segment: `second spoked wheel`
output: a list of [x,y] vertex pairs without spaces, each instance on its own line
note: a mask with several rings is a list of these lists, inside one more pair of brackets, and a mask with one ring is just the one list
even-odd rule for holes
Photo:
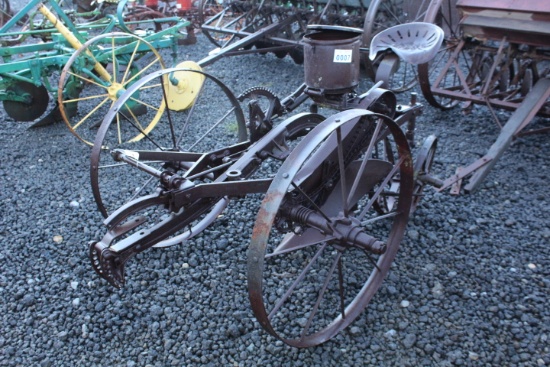
[[[226,165],[222,161],[228,148],[248,139],[243,112],[237,99],[226,86],[214,77],[201,71],[195,63],[185,62],[178,67],[155,72],[140,79],[125,93],[105,118],[98,132],[91,154],[91,182],[94,198],[101,213],[106,217],[121,207],[139,198],[159,193],[172,174],[184,177],[195,184],[212,182],[225,172],[226,167],[231,161],[229,156]],[[196,220],[183,230],[176,233],[157,246],[163,247],[179,243],[199,233],[221,213],[227,204],[227,198],[213,198],[211,204]],[[145,90],[150,92],[147,100],[138,100],[147,110],[140,118],[124,112],[117,112],[116,108],[133,99],[134,91]],[[149,224],[171,214],[163,201],[156,207],[148,208]],[[145,133],[140,128],[140,119],[158,118],[155,128]],[[198,163],[203,153],[220,154],[215,167],[206,159]],[[116,151],[130,158],[132,162],[116,160]],[[166,107],[160,112],[153,107],[164,103]],[[127,210],[137,212],[139,204]],[[164,152],[172,153],[173,156],[158,156]],[[143,133],[142,138],[137,141],[132,138]]]
[[[388,272],[403,236],[411,207],[413,190],[413,174],[410,152],[404,134],[391,119],[363,110],[349,110],[332,116],[309,133],[292,152],[274,178],[258,214],[248,255],[248,269],[249,295],[253,311],[260,324],[272,335],[295,347],[307,347],[320,344],[330,339],[359,316],[377,291]],[[396,204],[389,212],[381,213],[373,207],[389,185],[398,176],[401,187],[396,192]],[[390,141],[396,156],[387,159],[387,145]]]
[[[115,32],[94,37],[82,45],[69,59],[62,71],[59,82],[58,95],[58,103],[62,118],[70,130],[75,136],[88,145],[92,145],[101,122],[113,105],[127,89],[143,76],[155,71],[164,69],[164,62],[158,51],[149,43],[140,37],[128,33]],[[143,89],[136,91],[120,111],[135,117],[140,129],[132,136],[128,135],[119,139],[138,140],[154,128],[164,109],[163,100],[156,105],[143,101],[149,101],[149,90]],[[145,115],[148,109],[156,112]]]
[[440,50],[429,63],[418,65],[418,79],[423,94],[430,105],[442,109],[449,109],[455,106],[462,100],[466,99],[471,90],[478,88],[482,80],[482,68],[473,66],[479,63],[473,60],[471,46],[464,38],[454,0],[432,0],[423,22],[435,24],[443,29],[445,36]]
[[[198,15],[200,24],[207,27],[202,27],[202,33],[217,47],[222,48],[239,39],[236,34],[241,31],[251,31],[252,27],[248,22],[250,18],[247,13],[251,10],[247,8],[242,8],[237,4],[233,4],[229,1],[201,0],[198,11]],[[215,31],[220,28],[223,31]],[[213,29],[208,29],[210,27]]]

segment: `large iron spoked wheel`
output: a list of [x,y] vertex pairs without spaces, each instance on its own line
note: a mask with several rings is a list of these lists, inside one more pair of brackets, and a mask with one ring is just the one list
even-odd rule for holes
[[461,101],[461,96],[465,96],[473,89],[481,83],[480,76],[482,69],[475,67],[472,58],[462,34],[454,1],[448,0],[432,0],[424,21],[438,25],[444,30],[445,34],[444,40],[440,50],[431,62],[418,65],[419,82],[423,95],[432,106],[442,109],[448,109],[457,105]]
[[[131,138],[141,133],[139,119],[128,113],[112,111],[107,115],[98,132],[91,154],[91,181],[94,198],[101,213],[107,216],[123,205],[137,198],[156,193],[175,173],[197,184],[211,182],[225,172],[223,161],[218,169],[200,164],[193,166],[199,155],[190,156],[188,162],[181,156],[169,159],[155,156],[155,152],[179,152],[204,153],[228,147],[247,140],[247,135],[244,116],[236,97],[217,79],[201,71],[197,65],[191,62],[183,62],[180,67],[158,71],[139,80],[123,95],[116,105],[122,105],[133,99],[132,94],[139,90],[151,91],[144,103],[147,107],[161,104],[165,100],[168,108],[162,109],[155,128],[145,133],[145,138],[130,143]],[[160,245],[165,246],[178,243],[198,233],[216,218],[226,206],[227,199],[219,198],[212,202],[211,209],[185,230]],[[115,160],[114,150],[128,154],[132,162]],[[166,208],[160,208],[156,216],[170,215]],[[145,119],[154,109],[149,108]]]
[[[369,7],[365,19],[363,38],[363,45],[368,48],[371,41],[374,36],[387,28],[406,23],[423,21],[430,2],[429,0],[373,0]],[[383,79],[389,82],[387,88],[395,92],[400,92],[405,91],[413,87],[417,81],[417,71],[415,66],[400,60],[397,56],[384,58],[385,54],[379,53],[376,59],[371,61],[368,57],[365,58],[364,63],[367,74],[373,81]]]
[[[155,71],[164,69],[164,63],[161,56],[152,45],[140,37],[125,33],[116,32],[98,36],[91,39],[82,45],[71,57],[63,69],[59,82],[58,97],[59,108],[64,121],[73,134],[88,145],[93,145],[97,131],[103,119],[116,101],[129,87],[143,76]],[[133,121],[140,127],[140,131],[134,130],[134,135],[119,136],[119,140],[136,141],[152,130],[162,114],[164,107],[164,102],[159,100],[158,104],[151,104],[148,96],[150,91],[142,89],[136,91],[123,107],[120,112],[133,117]]]
[[[413,175],[410,151],[403,132],[391,119],[363,110],[348,110],[328,118],[303,139],[280,168],[265,196],[257,217],[248,254],[248,278],[249,296],[254,314],[264,329],[287,344],[297,347],[307,347],[320,344],[330,339],[356,319],[369,303],[387,274],[403,236],[408,219],[412,200]],[[401,187],[397,192],[397,203],[391,212],[381,214],[372,207],[389,183],[396,175],[400,176]],[[380,158],[385,145],[384,140],[391,141],[396,156],[389,160]]]

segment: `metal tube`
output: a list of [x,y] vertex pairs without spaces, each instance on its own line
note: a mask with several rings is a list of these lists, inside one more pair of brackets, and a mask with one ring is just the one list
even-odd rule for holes
[[[38,9],[54,26],[63,36],[76,51],[83,46],[83,45],[71,31],[51,12],[43,4],[38,5]],[[94,70],[100,75],[103,80],[107,81],[111,81],[111,75],[107,71],[101,64],[96,62],[94,66]],[[92,53],[88,49],[86,52],[88,55],[93,57]]]

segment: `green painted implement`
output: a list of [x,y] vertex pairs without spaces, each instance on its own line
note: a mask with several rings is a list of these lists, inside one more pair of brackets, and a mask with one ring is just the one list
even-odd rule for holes
[[[17,121],[38,121],[32,126],[44,126],[63,119],[73,134],[86,143],[92,144],[97,126],[113,103],[144,72],[150,72],[164,68],[164,62],[158,50],[169,49],[170,56],[175,60],[178,45],[194,42],[193,32],[186,32],[191,23],[179,17],[147,18],[147,14],[137,12],[133,1],[123,0],[84,13],[73,10],[71,4],[63,3],[64,0],[32,0],[0,28],[0,99],[8,116]],[[129,113],[139,114],[144,106],[135,107],[130,103],[125,107]],[[153,128],[155,121],[148,121],[142,129]],[[50,96],[56,103],[51,107]]]

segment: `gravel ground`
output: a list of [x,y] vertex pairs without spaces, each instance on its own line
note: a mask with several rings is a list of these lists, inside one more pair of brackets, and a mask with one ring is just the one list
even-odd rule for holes
[[[246,256],[253,216],[242,217],[251,204],[244,199],[231,202],[225,216],[187,246],[148,250],[131,263],[127,286],[119,291],[94,274],[87,257],[87,242],[103,236],[102,217],[96,210],[89,184],[88,170],[90,149],[71,135],[63,124],[29,130],[30,123],[15,123],[1,111],[4,129],[0,139],[2,158],[0,162],[0,240],[0,366],[360,366],[550,366],[550,278],[549,169],[547,159],[548,135],[535,135],[519,138],[503,157],[477,193],[454,196],[429,190],[411,220],[390,274],[363,314],[347,329],[325,345],[303,350],[287,347],[264,332],[251,314],[246,287]],[[484,154],[499,132],[486,108],[477,108],[467,116],[457,110],[442,112],[427,106],[417,125],[417,144],[432,132],[440,137],[434,171],[445,177]],[[284,97],[303,81],[302,67],[270,55],[223,59],[207,69],[230,86],[236,94],[252,86],[264,85]],[[196,45],[181,47],[179,59],[200,60],[212,47],[202,35]],[[242,234],[230,229],[243,227]]]

